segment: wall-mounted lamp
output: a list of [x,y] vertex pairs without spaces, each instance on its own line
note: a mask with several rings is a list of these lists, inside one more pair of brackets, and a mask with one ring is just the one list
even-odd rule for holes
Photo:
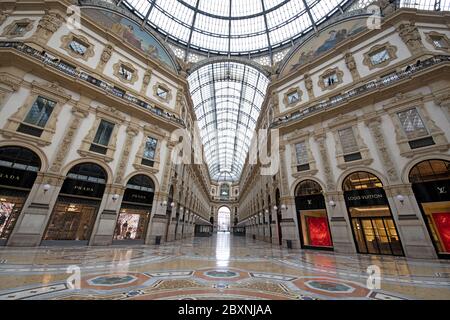
[[268,208],[267,210],[266,208],[265,213],[268,214],[269,212]]
[[404,196],[399,194],[400,195],[396,195],[398,196],[396,197],[399,202],[403,205],[405,200]]
[[117,201],[118,200],[120,196],[118,194],[114,194],[112,197],[113,202],[114,201]]
[[170,204],[171,208],[174,208],[175,207],[175,203],[173,202]]
[[276,211],[278,210],[278,207],[276,205],[272,208]]
[[287,205],[283,204],[282,203],[281,209],[283,210],[287,210],[288,209]]
[[329,203],[330,206],[334,208],[335,206],[336,208],[336,204],[332,199]]
[[167,201],[164,201],[160,204],[163,206],[167,206]]
[[183,212],[184,208],[183,210],[183,207],[180,207],[179,211],[182,212]]
[[45,184],[43,187],[44,193],[45,193],[50,190],[51,186],[49,184]]

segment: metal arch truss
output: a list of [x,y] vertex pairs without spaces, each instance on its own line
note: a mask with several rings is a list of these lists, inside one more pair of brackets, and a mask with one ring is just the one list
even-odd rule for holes
[[267,77],[251,66],[230,61],[223,61],[209,64],[193,72],[188,79],[197,119],[199,119],[199,127],[205,154],[205,158],[209,168],[211,179],[215,181],[238,181],[240,178],[261,109],[266,93],[269,82]]
[[126,7],[137,14],[143,20],[143,24],[147,23],[171,40],[185,48],[187,57],[192,49],[202,52],[227,56],[234,55],[267,54],[272,59],[272,49],[291,45],[293,40],[316,28],[320,24],[338,12],[343,12],[342,8],[356,1],[354,0],[224,0],[220,1],[204,0],[121,0],[117,3]]

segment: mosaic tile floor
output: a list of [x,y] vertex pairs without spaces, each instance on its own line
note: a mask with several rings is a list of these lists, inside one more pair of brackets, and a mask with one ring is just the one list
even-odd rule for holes
[[[450,261],[433,261],[415,260],[393,257],[342,255],[332,253],[281,249],[266,243],[222,233],[211,238],[199,238],[175,242],[158,246],[121,247],[32,248],[0,248],[0,300],[33,299],[132,299],[140,300],[153,299],[192,299],[281,300],[363,299],[380,300],[419,299],[450,299]],[[369,277],[368,266],[379,266],[381,273],[381,285],[373,290],[367,286]],[[370,285],[377,283],[369,280]]]

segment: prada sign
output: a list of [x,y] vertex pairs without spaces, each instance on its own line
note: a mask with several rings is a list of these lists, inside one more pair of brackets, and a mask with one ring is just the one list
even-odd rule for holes
[[105,185],[101,184],[94,183],[86,181],[74,180],[75,179],[66,178],[62,187],[61,192],[63,194],[73,195],[78,196],[82,196],[101,199],[103,196]]
[[381,188],[375,188],[371,189],[358,190],[346,191],[344,194],[345,200],[348,207],[358,207],[384,205],[388,204],[387,198],[383,189]]
[[414,193],[418,202],[437,202],[450,201],[450,180],[443,180],[441,181],[435,181],[417,184],[413,184]]
[[154,194],[154,193],[130,189],[126,189],[123,201],[126,202],[136,203],[143,204],[149,206],[151,206],[153,202]]
[[306,196],[296,197],[296,207],[297,211],[300,210],[311,210],[326,209],[325,202],[323,195],[313,195],[309,196]]
[[4,167],[0,167],[0,185],[14,187],[22,188],[31,189],[37,176],[36,172],[20,170]]

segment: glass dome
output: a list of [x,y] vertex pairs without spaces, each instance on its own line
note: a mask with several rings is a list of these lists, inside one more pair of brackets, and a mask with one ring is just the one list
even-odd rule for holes
[[189,0],[124,0],[123,4],[133,11],[161,33],[178,43],[188,48],[215,54],[221,54],[244,55],[253,53],[268,52],[277,47],[292,43],[298,37],[311,30],[337,12],[343,12],[346,5],[355,1],[348,0]]

